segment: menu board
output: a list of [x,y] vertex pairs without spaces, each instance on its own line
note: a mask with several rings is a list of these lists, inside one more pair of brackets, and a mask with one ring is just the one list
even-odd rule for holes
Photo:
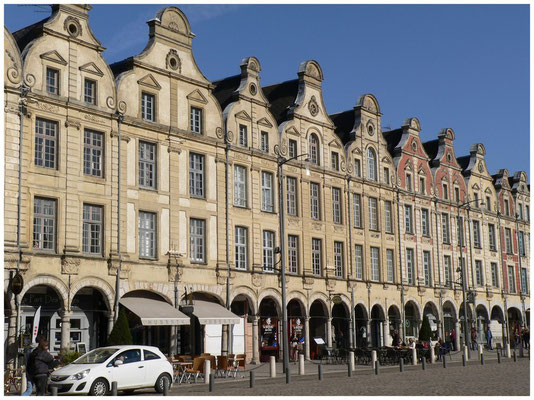
[[260,322],[261,324],[261,347],[278,347],[277,333],[278,323],[278,319],[274,318],[262,318]]

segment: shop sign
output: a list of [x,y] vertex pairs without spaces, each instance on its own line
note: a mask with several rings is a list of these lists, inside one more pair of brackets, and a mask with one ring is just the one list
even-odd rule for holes
[[16,273],[14,277],[12,278],[11,283],[11,291],[16,295],[20,294],[22,290],[24,285],[24,281],[22,276],[20,273]]

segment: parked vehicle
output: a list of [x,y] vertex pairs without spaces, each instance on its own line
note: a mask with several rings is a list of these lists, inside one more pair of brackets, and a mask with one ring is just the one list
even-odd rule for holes
[[150,346],[123,345],[100,348],[90,351],[69,364],[53,372],[49,379],[49,388],[56,385],[59,394],[87,394],[97,396],[107,395],[111,390],[112,382],[117,381],[118,391],[132,392],[136,389],[153,387],[159,393],[164,392],[164,385],[170,386],[173,374],[172,366],[158,348]]

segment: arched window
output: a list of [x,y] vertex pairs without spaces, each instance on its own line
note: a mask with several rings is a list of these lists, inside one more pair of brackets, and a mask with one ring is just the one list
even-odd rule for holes
[[318,165],[320,165],[319,151],[320,147],[318,138],[315,134],[311,134],[309,140],[309,159],[311,163]]
[[376,154],[373,148],[369,147],[367,153],[367,176],[369,180],[377,181],[377,165]]

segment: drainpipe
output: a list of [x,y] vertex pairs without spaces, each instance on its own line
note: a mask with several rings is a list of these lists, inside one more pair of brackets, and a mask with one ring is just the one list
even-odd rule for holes
[[500,211],[497,211],[498,222],[499,240],[499,244],[501,259],[502,281],[502,291],[501,293],[503,298],[504,310],[505,333],[503,340],[505,346],[508,342],[508,321],[507,302],[506,289],[505,268],[506,268],[504,259],[504,255],[502,246],[501,225],[501,215]]
[[[349,251],[350,259],[349,263],[350,267],[350,275],[347,276],[347,280],[350,284],[350,279],[353,275],[353,269],[352,234],[352,230],[350,208],[351,203],[350,200],[350,187],[351,177],[347,175],[347,220],[348,218],[347,224],[349,235]],[[356,346],[356,334],[355,315],[354,292],[354,285],[351,288],[351,312],[352,338],[351,336],[352,344],[351,348]]]
[[[226,307],[229,311],[231,306],[230,301],[230,296],[231,274],[229,256],[229,176],[228,178],[229,170],[229,153],[231,145],[228,139],[228,131],[227,122],[226,118],[224,122],[225,126],[225,218],[226,240],[226,249],[225,260],[227,267],[226,294]],[[227,324],[226,327],[226,344],[223,337],[223,342],[222,355],[228,355],[228,346],[231,340],[230,335],[231,335],[230,328]],[[223,326],[223,332],[224,330],[224,324]]]
[[122,264],[120,243],[121,233],[121,142],[122,138],[121,133],[121,126],[124,116],[122,113],[118,112],[117,114],[118,134],[118,167],[117,171],[118,175],[117,184],[118,188],[117,199],[117,249],[118,265],[115,286],[114,322],[116,322],[118,318],[119,310],[120,288],[120,284],[121,264]]
[[399,258],[398,256],[400,272],[401,294],[401,313],[402,333],[402,337],[404,342],[406,336],[405,323],[405,318],[404,295],[403,270],[402,263],[402,259],[401,236],[401,227],[400,222],[401,218],[400,209],[400,189],[396,186],[397,208],[398,241],[399,247]]
[[433,200],[434,201],[435,211],[436,241],[435,239],[436,245],[437,261],[438,275],[440,291],[439,297],[440,305],[440,310],[438,311],[438,315],[441,315],[441,322],[440,324],[441,330],[440,334],[444,341],[445,339],[444,321],[443,312],[442,286],[441,272],[440,263],[440,255],[439,248],[440,244],[439,242],[438,207],[438,200],[436,196]]

